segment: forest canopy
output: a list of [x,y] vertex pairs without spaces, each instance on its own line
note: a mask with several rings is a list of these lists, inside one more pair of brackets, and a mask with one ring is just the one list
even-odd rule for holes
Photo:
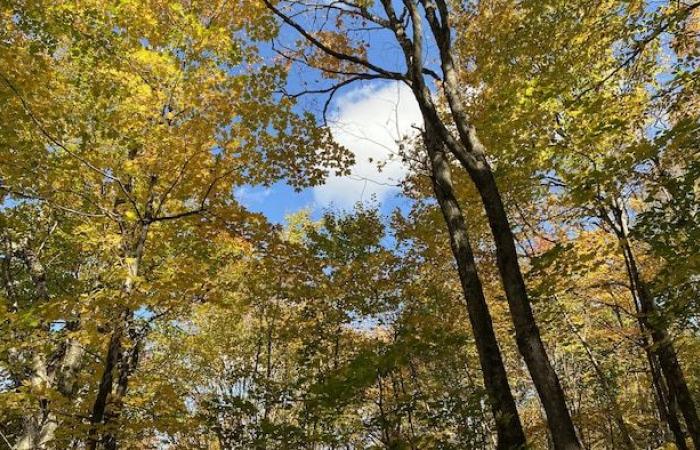
[[0,449],[282,449],[335,450],[368,449],[700,449],[700,2],[673,0],[0,0]]

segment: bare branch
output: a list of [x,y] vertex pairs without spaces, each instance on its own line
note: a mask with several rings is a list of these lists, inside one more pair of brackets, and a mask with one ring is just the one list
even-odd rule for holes
[[266,6],[285,23],[294,29],[315,47],[327,54],[340,60],[347,61],[362,66],[375,73],[383,76],[383,78],[397,80],[405,80],[405,75],[397,72],[387,70],[370,62],[367,60],[354,55],[343,53],[333,49],[320,41],[302,26],[273,5],[269,0],[263,0]]
[[[577,102],[592,91],[596,91],[601,88],[616,75],[621,71],[632,65],[635,61],[644,51],[649,44],[670,28],[673,24],[678,23],[670,18],[652,31],[652,33],[643,39],[634,43],[633,51],[625,60],[601,80],[585,89],[581,92],[572,100],[567,103],[572,104]],[[696,2],[673,14],[678,21],[684,20],[692,11],[700,6],[700,2]]]

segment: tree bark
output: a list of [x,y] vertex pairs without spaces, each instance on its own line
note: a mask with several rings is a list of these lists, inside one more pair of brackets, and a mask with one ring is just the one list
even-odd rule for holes
[[[411,47],[410,43],[402,44],[411,68],[412,89],[421,110],[424,121],[461,163],[476,186],[484,205],[497,251],[497,261],[515,329],[518,348],[525,361],[546,413],[554,444],[557,450],[577,450],[581,448],[559,379],[550,362],[533,315],[518,260],[514,239],[497,184],[487,160],[484,146],[478,140],[475,129],[470,124],[460,98],[460,88],[454,63],[448,7],[444,0],[420,0],[425,12],[425,16],[438,47],[443,75],[442,85],[452,118],[458,133],[458,139],[454,138],[440,117],[431,98],[431,93],[425,82],[422,61],[421,17],[413,0],[403,0],[411,15],[414,39]],[[397,32],[397,38],[401,43],[401,35]]]
[[[76,373],[81,363],[84,351],[82,345],[75,339],[68,337],[56,350],[49,355],[39,352],[34,355],[32,363],[32,374],[29,381],[32,391],[39,392],[49,389],[55,389],[64,396],[69,397],[73,394]],[[38,414],[27,414],[24,430],[14,447],[15,450],[42,449],[48,448],[55,439],[55,432],[58,427],[58,420],[55,413],[50,409],[50,401],[42,394],[38,401],[39,405]],[[29,246],[29,242],[24,242],[19,253],[27,268],[35,289],[37,300],[43,303],[50,301],[50,296],[45,267],[40,259],[40,252],[36,252]],[[65,329],[69,332],[76,331],[79,327],[79,321],[74,320],[66,322]],[[43,323],[41,328],[47,333],[51,333],[50,325]]]
[[[555,447],[561,450],[581,449],[558,377],[551,365],[534,318],[519,265],[513,237],[500,193],[485,155],[485,149],[477,138],[475,129],[470,123],[460,97],[460,87],[454,62],[448,4],[443,0],[420,0],[440,53],[440,61],[443,78],[442,85],[452,118],[458,132],[459,142],[452,137],[444,125],[437,128],[449,150],[454,154],[466,170],[479,191],[496,245],[498,265],[515,328],[518,347],[526,363],[545,410]],[[418,101],[428,116],[424,118],[426,122],[440,120],[432,105],[424,82],[413,91],[420,95]],[[414,83],[419,71],[413,70]],[[417,20],[414,15],[414,27]]]
[[91,426],[86,444],[86,448],[90,450],[95,450],[98,444],[100,432],[98,426],[106,424],[107,420],[106,412],[110,394],[112,393],[113,385],[114,372],[122,353],[122,340],[124,333],[125,324],[130,314],[129,310],[125,309],[120,315],[110,337],[107,354],[96,397],[93,403],[91,418]]
[[[28,414],[25,418],[23,434],[14,446],[14,450],[24,450],[45,449],[53,439],[55,431],[58,425],[54,414],[49,410],[49,401],[44,398],[39,398],[39,410],[38,414]],[[32,376],[30,380],[30,385],[33,390],[39,392],[52,384],[46,356],[40,353],[36,353],[33,359]]]
[[[658,318],[658,309],[648,289],[640,276],[635,257],[627,239],[621,241],[632,284],[637,293],[641,311],[641,318],[645,329],[649,330],[653,343],[653,352],[657,357],[669,391],[669,397],[674,399],[685,421],[687,429],[695,448],[700,448],[700,419],[675,351],[672,341],[665,327]],[[669,414],[676,413],[669,408]]]
[[[643,343],[645,352],[650,368],[650,374],[660,419],[664,423],[666,424],[672,436],[678,450],[688,450],[688,448],[682,428],[678,417],[675,399],[672,401],[667,385],[659,368],[657,360],[648,343],[645,334]],[[641,333],[648,333],[643,328]]]
[[[120,414],[120,403],[127,390],[129,378],[135,369],[138,361],[138,343],[134,342],[133,354],[124,350],[123,340],[127,338],[128,326],[132,319],[133,313],[130,308],[124,307],[119,315],[110,335],[107,352],[97,394],[93,405],[86,447],[90,450],[95,450],[100,443],[107,450],[117,447],[117,436],[111,432],[100,433],[99,428],[118,418]],[[139,222],[134,227],[131,232],[123,237],[123,246],[124,259],[127,266],[127,274],[122,291],[123,298],[128,300],[134,293],[136,280],[139,275],[140,265],[143,256],[150,223]],[[117,375],[117,383],[115,392],[115,371]],[[116,405],[108,412],[111,403]]]
[[[137,368],[140,355],[141,345],[141,341],[134,336],[132,339],[132,347],[126,351],[123,351],[119,362],[117,383],[112,402],[113,406],[113,410],[112,414],[117,418],[121,408],[123,399],[127,394],[129,382],[132,374]],[[113,433],[106,433],[103,439],[103,447],[107,450],[116,450],[118,447],[117,435]]]
[[659,367],[657,355],[653,352],[648,339],[649,332],[641,318],[640,308],[636,293],[632,290],[633,301],[637,317],[638,326],[641,334],[639,345],[643,349],[649,368],[649,375],[652,388],[652,392],[660,420],[666,426],[662,437],[664,440],[668,439],[668,432],[670,432],[678,450],[688,450],[684,434],[677,413],[677,408],[674,402],[670,400],[667,384]]
[[509,384],[505,368],[493,328],[491,318],[478,274],[467,230],[467,226],[454,193],[449,165],[441,144],[435,138],[431,129],[427,128],[425,141],[432,169],[433,188],[449,232],[452,251],[456,261],[461,285],[465,297],[470,323],[472,327],[482,370],[484,382],[495,421],[498,440],[497,448],[502,449],[525,448],[526,440]]
[[[555,448],[562,450],[573,450],[581,448],[559,379],[550,362],[533,314],[518,260],[514,239],[500,194],[490,167],[482,154],[480,167],[467,169],[481,197],[496,246],[497,263],[515,329],[517,346],[525,361],[546,413]],[[471,131],[472,146],[476,148],[481,147],[476,138],[474,130]]]
[[[35,355],[33,365],[33,373],[30,383],[33,389],[40,390],[47,387],[55,389],[64,396],[70,398],[75,392],[75,379],[78,369],[82,363],[84,352],[83,346],[74,338],[68,338],[56,352],[48,359],[42,354]],[[49,448],[55,437],[55,432],[58,427],[58,421],[56,415],[50,408],[50,402],[43,398],[39,400],[40,412],[38,416],[28,416],[24,432],[14,446],[14,450],[44,449]],[[65,325],[69,331],[74,331],[80,326],[76,320]]]
[[605,213],[603,218],[612,226],[622,250],[631,287],[634,296],[639,305],[641,327],[649,331],[653,344],[652,351],[658,359],[659,365],[666,381],[669,392],[669,398],[674,399],[685,421],[687,429],[695,448],[700,448],[700,419],[693,399],[687,384],[674,347],[665,325],[659,316],[658,308],[652,295],[642,277],[633,251],[630,242],[628,221],[621,201],[616,198],[612,203],[612,219]]
[[[38,414],[28,414],[25,420],[23,433],[15,445],[15,450],[34,449],[43,449],[52,440],[57,424],[55,415],[49,410],[49,402],[42,394],[38,400],[39,406]],[[45,269],[38,256],[29,246],[29,241],[21,243],[21,249],[18,253],[26,266],[35,289],[37,302],[47,303],[50,299]],[[37,352],[32,359],[32,373],[29,383],[33,392],[40,393],[53,385],[53,379],[47,355],[42,352]],[[49,327],[42,321],[41,328],[47,333]]]

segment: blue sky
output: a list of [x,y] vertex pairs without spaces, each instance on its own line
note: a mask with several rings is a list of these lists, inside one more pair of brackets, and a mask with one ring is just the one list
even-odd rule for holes
[[[397,82],[377,81],[365,81],[351,84],[336,94],[329,110],[328,123],[335,139],[355,154],[356,163],[350,176],[342,177],[331,176],[324,185],[297,192],[282,182],[269,187],[255,186],[238,187],[234,192],[235,198],[250,210],[263,213],[273,222],[282,224],[285,216],[301,209],[309,209],[317,219],[325,209],[350,210],[357,202],[379,205],[381,211],[386,214],[398,207],[405,211],[410,201],[400,196],[398,185],[406,173],[406,169],[395,156],[397,148],[396,140],[415,132],[412,125],[421,125],[420,112],[408,87]],[[378,64],[401,71],[403,57],[392,36],[373,33],[362,36],[371,44],[367,56]],[[319,73],[296,64],[290,71],[287,91],[293,92],[329,86],[332,81],[320,77]],[[322,106],[327,97],[322,95],[299,97],[299,109],[313,112],[320,118]],[[288,27],[283,27],[278,41],[288,48],[300,40],[300,36]],[[377,162],[385,163],[381,171],[377,169]]]
[[[242,186],[234,191],[236,199],[251,210],[263,213],[273,222],[281,223],[285,216],[302,208],[310,209],[317,217],[324,209],[350,210],[357,202],[380,205],[382,212],[387,213],[397,207],[405,208],[409,202],[400,196],[399,183],[406,173],[406,167],[396,158],[397,140],[409,133],[415,132],[412,126],[421,124],[419,110],[408,88],[398,83],[377,83],[360,85],[349,89],[335,99],[333,112],[329,121],[330,129],[336,141],[345,146],[355,154],[356,162],[350,175],[341,177],[332,176],[327,179],[325,184],[298,192],[281,182],[269,187]],[[384,162],[381,170],[376,166],[379,161]]]
[[[398,207],[405,211],[409,201],[401,196],[399,185],[407,170],[396,156],[398,145],[396,141],[415,131],[412,126],[421,124],[420,112],[408,88],[403,84],[376,82],[353,86],[334,98],[329,124],[334,139],[354,153],[356,162],[349,176],[338,177],[330,176],[323,185],[296,192],[282,181],[269,187],[261,186],[243,186],[235,189],[234,194],[237,200],[252,211],[263,213],[273,222],[282,224],[285,216],[301,209],[310,209],[313,217],[319,217],[325,209],[350,210],[357,202],[379,205],[382,212],[386,214]],[[378,161],[383,163],[381,170],[377,167]]]
[[[353,84],[339,92],[331,105],[329,125],[336,140],[355,153],[357,163],[349,177],[331,177],[324,186],[307,189],[298,193],[283,183],[278,183],[270,187],[255,187],[247,186],[237,189],[235,193],[237,199],[251,210],[263,213],[273,222],[282,223],[286,215],[304,208],[311,210],[313,217],[317,217],[327,208],[349,210],[358,202],[379,205],[382,212],[386,214],[397,207],[404,209],[409,205],[408,200],[400,197],[400,190],[396,187],[407,169],[398,162],[389,159],[396,150],[395,140],[412,131],[411,125],[421,125],[420,114],[408,87],[395,82],[367,81]],[[369,45],[367,58],[375,64],[392,70],[403,71],[403,56],[393,37],[383,32],[361,32],[361,36]],[[317,73],[298,64],[290,69],[288,91],[292,92],[327,87],[331,84]],[[300,96],[298,108],[315,112],[317,117],[327,96]],[[288,27],[283,27],[278,40],[285,47],[290,48],[302,38]],[[647,12],[659,7],[667,2],[649,2]],[[376,161],[388,161],[382,172],[376,169]],[[432,43],[428,42],[425,55],[433,54]],[[295,20],[304,20],[299,15]]]

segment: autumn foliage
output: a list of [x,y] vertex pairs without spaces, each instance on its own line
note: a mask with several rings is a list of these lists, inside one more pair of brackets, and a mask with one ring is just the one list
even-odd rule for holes
[[[684,1],[581,0],[310,0],[4,0],[0,2],[0,448],[23,449],[565,449],[700,448],[700,3]],[[234,194],[241,187],[286,185],[299,192],[352,173],[355,155],[333,140],[328,115],[341,92],[354,84],[403,83],[419,106],[422,119],[393,149],[407,169],[400,186],[401,207],[391,212],[381,203],[359,204],[352,210],[301,210],[288,215],[282,226],[251,210]]]

